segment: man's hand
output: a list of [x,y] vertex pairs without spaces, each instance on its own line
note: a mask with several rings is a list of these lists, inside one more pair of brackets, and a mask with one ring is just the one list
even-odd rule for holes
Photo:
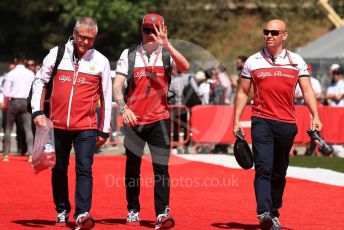
[[158,28],[154,23],[153,25],[156,32],[156,35],[152,34],[153,37],[156,42],[160,45],[164,47],[167,47],[169,43],[168,39],[167,26],[164,26],[160,24],[159,24]]
[[3,105],[1,109],[3,109],[5,112],[8,108],[9,102],[9,97],[4,96],[6,97],[4,97],[4,102],[2,103]]
[[46,119],[45,115],[39,115],[34,118],[34,122],[37,127],[43,127],[47,126]]
[[245,133],[242,127],[241,126],[240,122],[234,122],[233,129],[233,134],[236,135],[236,132],[240,130],[243,135],[245,135]]
[[106,143],[107,139],[107,138],[99,136],[97,136],[96,142],[96,146],[99,147],[100,147]]
[[127,108],[126,108],[122,115],[123,117],[123,122],[126,124],[136,125],[137,124],[137,120],[138,116],[137,116],[133,113],[131,109]]
[[6,110],[5,105],[5,103],[0,103],[0,110]]
[[322,130],[322,126],[323,126],[319,118],[320,117],[316,117],[312,119],[311,129],[314,130],[318,130],[320,132]]

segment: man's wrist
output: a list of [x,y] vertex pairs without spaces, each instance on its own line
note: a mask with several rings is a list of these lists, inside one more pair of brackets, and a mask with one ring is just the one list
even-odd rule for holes
[[169,51],[171,49],[172,45],[169,41],[167,42],[163,45],[163,49],[164,48]]
[[123,114],[125,111],[127,107],[123,99],[118,100],[117,102],[119,109],[120,114]]
[[121,107],[119,109],[120,114],[122,114],[126,111],[127,107],[125,106]]

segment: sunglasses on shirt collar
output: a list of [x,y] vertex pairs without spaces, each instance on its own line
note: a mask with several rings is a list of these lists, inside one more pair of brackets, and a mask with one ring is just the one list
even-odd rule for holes
[[280,30],[273,30],[263,29],[263,33],[266,37],[267,36],[270,34],[273,36],[277,36],[282,33],[286,31]]
[[147,28],[143,28],[142,30],[144,34],[148,34],[146,35],[152,34],[156,35],[156,31],[153,29]]

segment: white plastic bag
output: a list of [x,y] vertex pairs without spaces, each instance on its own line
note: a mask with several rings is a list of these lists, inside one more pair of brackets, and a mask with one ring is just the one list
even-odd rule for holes
[[55,149],[54,134],[53,125],[52,121],[47,118],[45,118],[47,125],[46,127],[36,127],[35,142],[34,140],[33,155],[32,153],[33,158],[32,163],[33,169],[36,174],[43,170],[47,169],[51,169],[55,166],[56,160]]

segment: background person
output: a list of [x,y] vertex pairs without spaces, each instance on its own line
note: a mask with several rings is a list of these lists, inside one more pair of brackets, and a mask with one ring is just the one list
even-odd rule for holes
[[331,71],[331,77],[332,77],[330,86],[327,89],[326,95],[325,97],[329,106],[344,106],[344,86],[343,69],[340,67],[337,68]]
[[[322,90],[321,85],[318,79],[316,79],[313,75],[313,68],[311,64],[307,64],[307,67],[309,74],[311,82],[311,85],[314,91],[318,104],[321,104],[322,96]],[[305,103],[303,97],[302,91],[298,83],[295,90],[295,103],[299,105],[303,105]]]
[[[339,107],[343,107],[344,105],[344,79],[343,75],[344,71],[341,66],[337,64],[333,64],[331,67],[331,75],[332,77],[330,86],[327,89],[326,95],[325,97],[329,106]],[[333,155],[337,156],[338,157],[344,158],[344,148],[342,144],[333,144],[332,147],[334,148]]]
[[[193,106],[201,104],[200,98],[197,94],[198,90],[198,86],[197,81],[195,77],[189,73],[181,73],[177,71],[177,75],[172,78],[170,86],[169,91],[174,93],[174,105],[181,106],[183,105],[189,108],[189,112],[191,113],[191,109]],[[187,137],[187,129],[190,129],[190,127],[187,127],[187,121],[188,115],[186,109],[182,108],[172,108],[173,120],[172,118],[173,124],[173,142],[180,142],[184,141]],[[183,149],[177,149],[177,145],[172,147],[172,153],[178,153],[178,151],[181,153],[188,153],[188,147],[190,142],[188,141],[183,147]],[[181,136],[181,131],[185,135]]]
[[31,59],[28,59],[26,62],[26,66],[25,64],[26,68],[27,68],[33,72],[36,73],[36,64],[35,60]]
[[[6,121],[7,113],[8,101],[5,101],[4,90],[4,86],[6,77],[8,73],[16,67],[16,63],[14,61],[8,64],[8,72],[1,76],[0,81],[0,108],[1,124],[2,132],[5,133],[6,127]],[[3,146],[4,148],[4,138],[2,141]],[[3,152],[3,149],[0,151]],[[6,159],[5,160],[6,162]]]
[[31,85],[34,79],[34,73],[26,68],[24,66],[26,59],[25,55],[19,52],[15,59],[16,67],[7,74],[4,85],[4,93],[5,99],[5,103],[7,108],[6,125],[4,141],[4,152],[3,161],[9,161],[8,155],[10,151],[11,137],[12,130],[16,119],[22,121],[22,125],[25,133],[25,139],[27,147],[26,155],[28,155],[28,161],[31,162],[32,160],[33,140],[33,134],[31,128],[31,116],[27,109],[27,100],[31,87]]
[[[312,87],[314,91],[317,102],[320,107],[321,103],[322,97],[322,92],[321,85],[319,81],[319,80],[314,77],[313,76],[313,69],[311,64],[307,64],[307,68],[310,76],[311,84]],[[301,88],[300,87],[298,83],[295,90],[295,104],[298,105],[303,105],[305,104]],[[315,155],[316,145],[315,141],[313,139],[309,139],[311,140],[306,144],[306,149],[305,154],[306,156],[310,156]],[[297,149],[296,151],[294,144],[291,150],[291,154],[297,155]]]

